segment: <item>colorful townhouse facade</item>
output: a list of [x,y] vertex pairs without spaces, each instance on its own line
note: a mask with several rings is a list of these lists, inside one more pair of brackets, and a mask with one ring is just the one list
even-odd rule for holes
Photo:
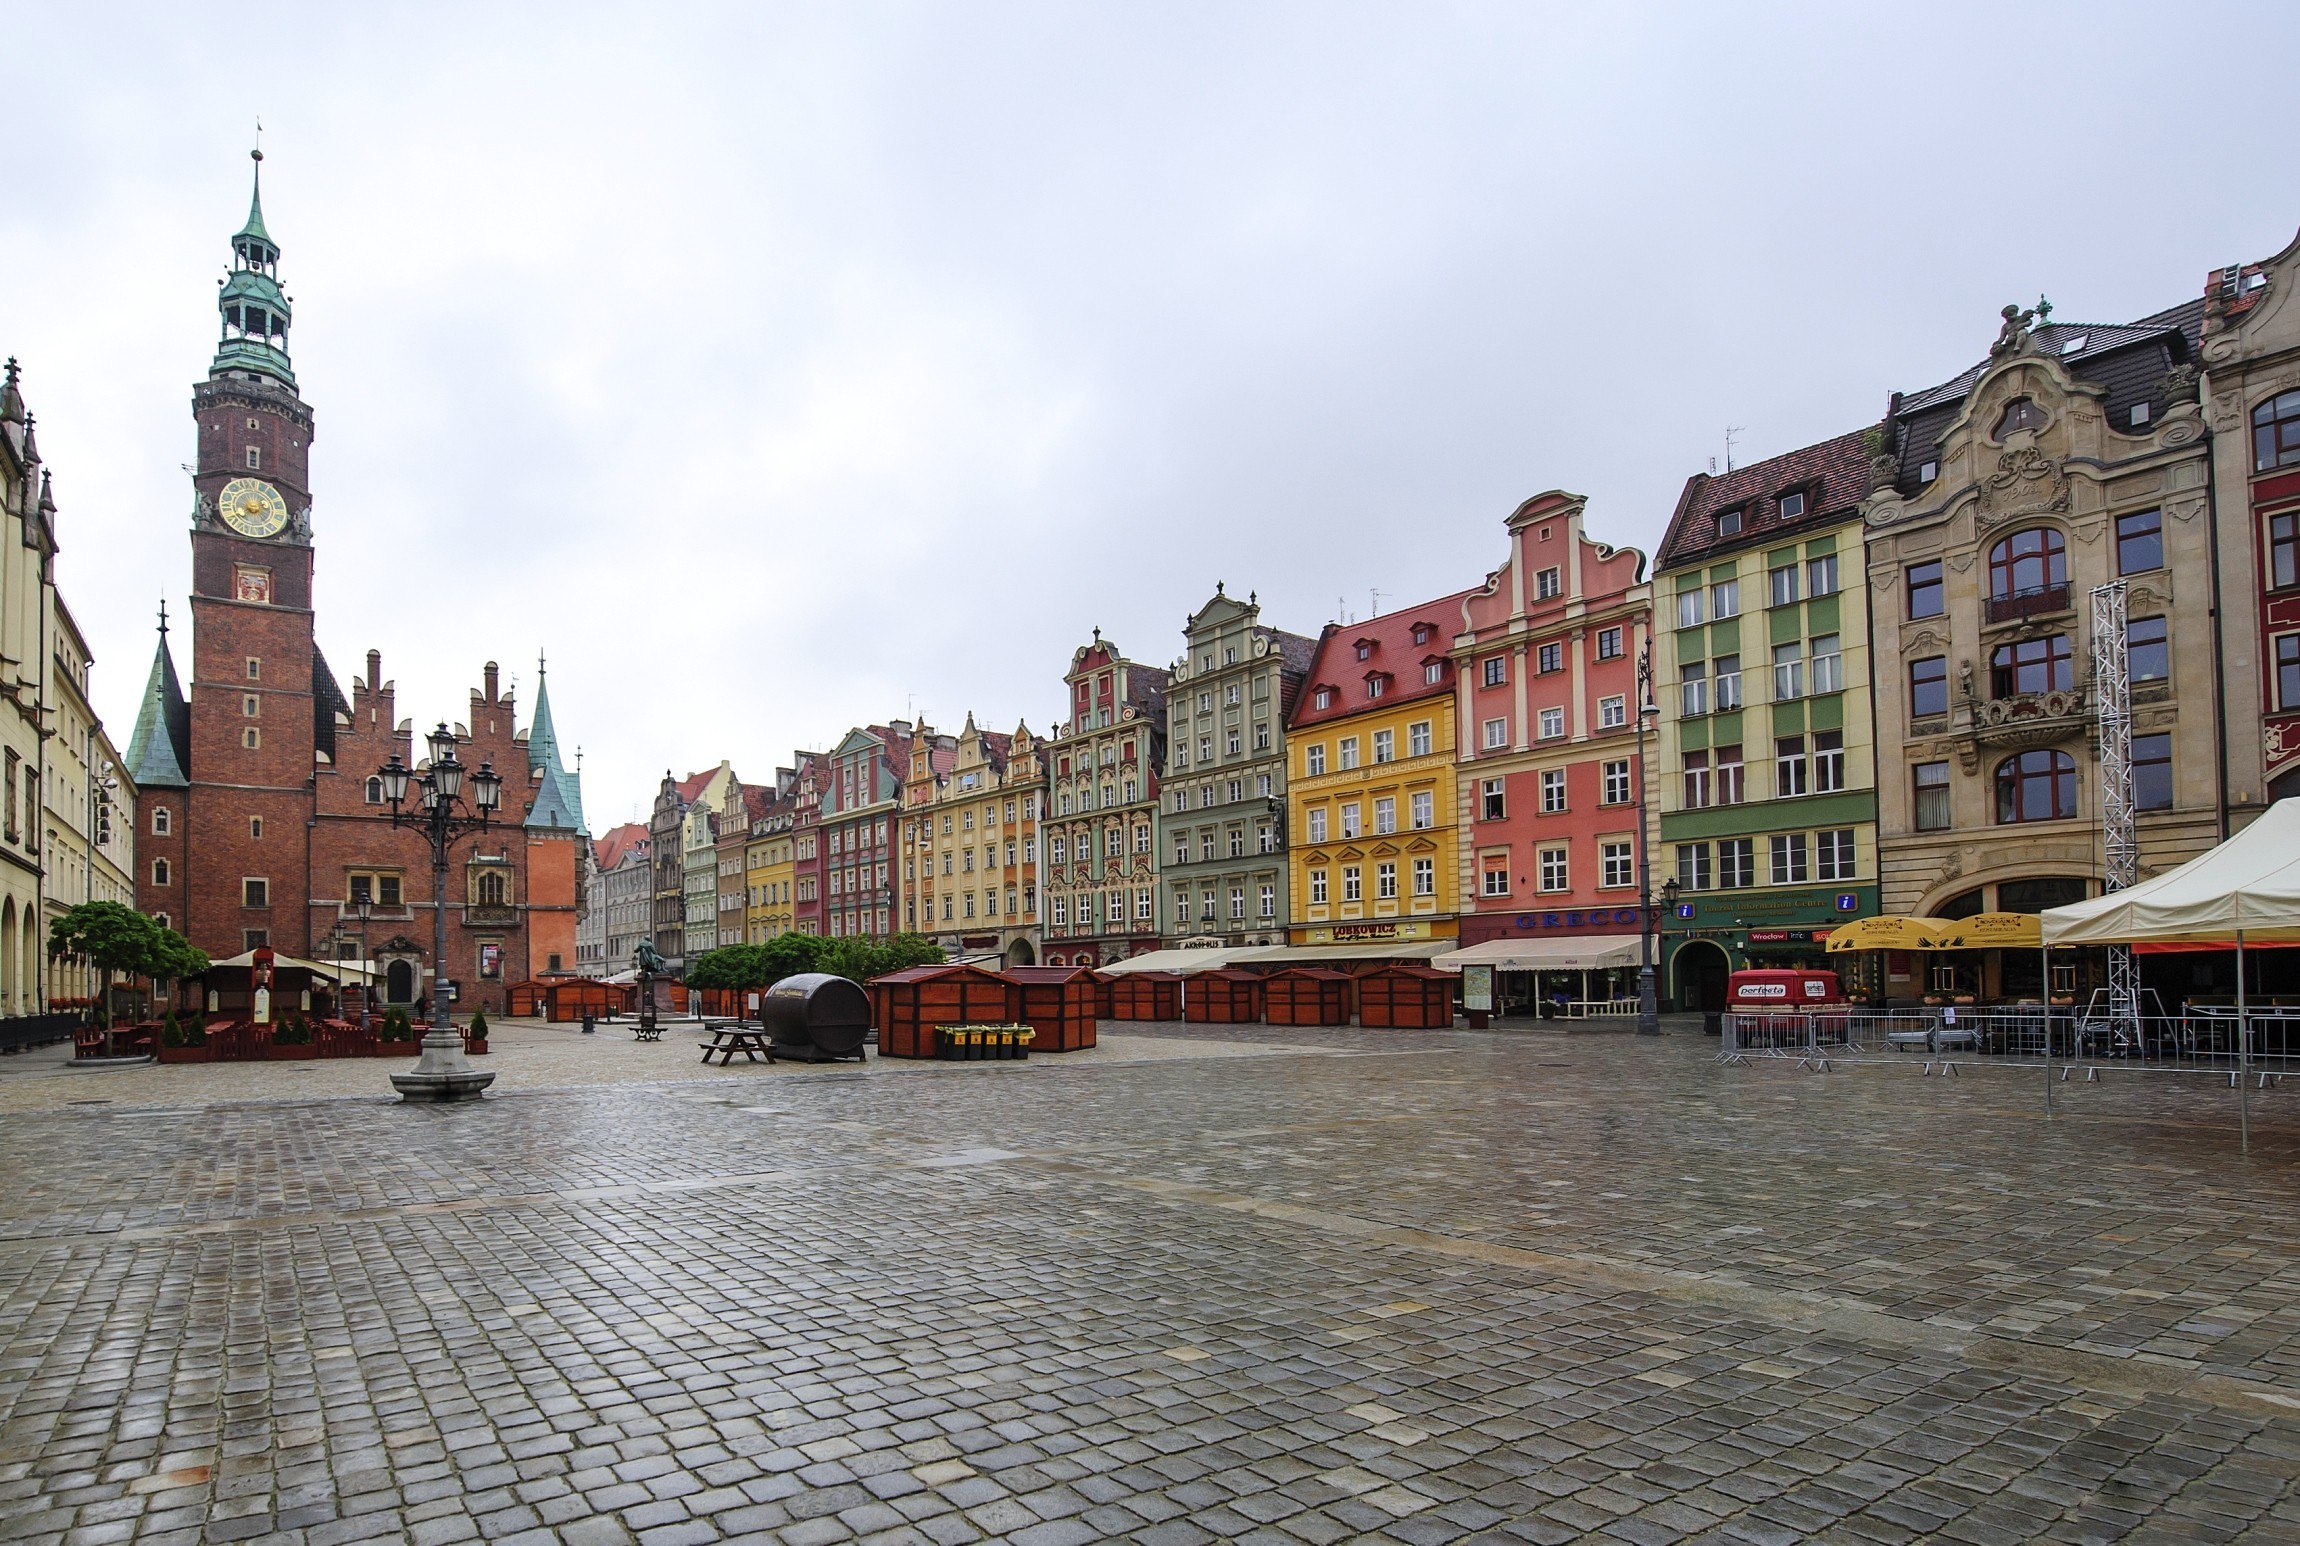
[[1458,937],[1462,870],[1458,829],[1454,664],[1449,653],[1470,593],[1466,591],[1350,625],[1330,624],[1323,630],[1287,723],[1286,748],[1290,763],[1289,940],[1296,947],[1352,947],[1395,958],[1427,957],[1451,947]]
[[1097,966],[1158,948],[1159,876],[1155,837],[1166,744],[1166,671],[1131,661],[1096,629],[1090,642],[1075,650],[1064,680],[1069,709],[1044,750],[1050,773],[1042,874],[1048,897],[1064,901],[1059,923],[1050,915],[1042,925],[1047,964]]
[[2240,831],[2268,802],[2300,793],[2300,295],[2300,237],[2280,253],[2260,262],[2230,265],[2207,278],[2198,340],[2204,427],[2217,446],[2206,521],[2216,529],[2216,574],[2223,641],[2221,756],[2227,828]]
[[823,892],[825,867],[819,831],[824,784],[827,776],[827,756],[821,752],[801,751],[794,755],[794,792],[792,824],[793,930],[820,936],[826,934]]
[[915,727],[908,721],[853,727],[828,753],[819,828],[823,865],[826,932],[831,937],[885,937],[899,931],[902,911],[899,831]]
[[[2211,462],[2193,365],[2205,307],[2201,299],[2125,326],[2040,323],[2023,311],[2006,316],[1986,361],[1947,384],[1893,400],[1864,513],[1878,644],[1876,727],[1894,749],[1879,792],[1883,911],[1958,917],[1984,912],[2034,912],[2099,893],[2104,883],[2094,589],[2122,586],[2135,824],[2142,875],[2185,862],[2221,839],[2224,816],[2217,711],[2226,678],[2212,582],[2217,556],[2208,508]],[[1982,963],[1993,980],[1954,984],[1960,992],[2035,994],[2040,963],[2014,951]],[[1923,992],[1916,963],[1887,993]],[[2055,992],[2085,992],[2097,982],[2055,983]]]
[[1869,602],[1861,520],[1874,432],[1863,429],[1726,472],[1688,479],[1663,539],[1655,583],[1656,627],[1667,634],[1654,653],[1659,755],[1651,767],[1661,821],[1653,885],[1673,882],[1678,896],[1663,924],[1659,980],[1661,996],[1684,1008],[1722,1008],[1728,972],[1747,966],[1826,965],[1826,937],[1836,924],[1878,910],[1877,772],[1872,730]]
[[744,847],[744,880],[746,903],[743,937],[747,943],[759,944],[796,929],[793,907],[793,829],[796,776],[794,769],[780,767],[764,811],[752,819]]
[[1286,719],[1317,647],[1317,640],[1264,625],[1255,593],[1240,603],[1218,583],[1215,595],[1188,618],[1184,654],[1170,669],[1167,687],[1167,753],[1156,847],[1166,899],[1162,921],[1163,941],[1240,947],[1283,945],[1291,912],[1288,842]]
[[1640,936],[1638,849],[1644,795],[1638,753],[1639,663],[1648,653],[1652,592],[1641,551],[1601,543],[1585,534],[1585,497],[1554,489],[1524,501],[1504,522],[1509,547],[1503,563],[1460,602],[1448,648],[1458,760],[1456,783],[1461,947],[1522,964],[1525,971],[1624,971],[1619,958]]
[[916,875],[915,918],[915,931],[937,942],[951,957],[995,958],[1007,965],[1034,965],[1042,959],[1041,915],[1051,904],[1040,893],[1041,816],[1047,781],[1042,745],[1024,723],[1010,734],[980,730],[971,713],[958,736],[937,738],[922,724],[906,783],[901,835],[906,873]]

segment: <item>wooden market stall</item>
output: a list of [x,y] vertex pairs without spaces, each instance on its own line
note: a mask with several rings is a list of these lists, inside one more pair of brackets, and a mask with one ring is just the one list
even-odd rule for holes
[[1147,971],[1111,977],[1108,982],[1110,1000],[1107,1018],[1128,1021],[1175,1021],[1181,1019],[1181,976],[1173,972]]
[[1016,999],[1013,1020],[1030,1025],[1035,1033],[1029,1047],[1032,1053],[1066,1052],[1096,1045],[1098,985],[1104,981],[1088,968],[1061,966],[1010,967],[998,974],[1016,986]]
[[1460,976],[1424,966],[1401,964],[1380,967],[1359,976],[1356,981],[1359,1000],[1359,1025],[1383,1028],[1450,1028],[1454,1022],[1454,999]]
[[636,987],[596,979],[563,977],[530,980],[513,986],[509,991],[510,1013],[514,1016],[536,1016],[555,1023],[580,1022],[586,1013],[600,1019],[634,1013],[636,1006]]
[[1264,1020],[1272,1025],[1345,1026],[1350,1020],[1350,976],[1328,968],[1298,967],[1276,972],[1263,980]]
[[1260,1020],[1263,1006],[1263,979],[1256,974],[1233,967],[1225,967],[1192,975],[1187,987],[1184,1019],[1196,1023],[1248,1023]]
[[1017,1020],[1019,988],[1000,974],[969,965],[945,964],[907,968],[875,978],[869,985],[879,1038],[879,1055],[887,1057],[933,1058],[936,1054],[936,1029],[944,1025],[1011,1024]]

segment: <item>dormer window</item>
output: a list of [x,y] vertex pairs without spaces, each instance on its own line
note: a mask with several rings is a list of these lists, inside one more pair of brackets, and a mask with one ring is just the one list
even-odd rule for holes
[[1356,660],[1363,661],[1369,659],[1373,649],[1372,642],[1361,640],[1356,643],[1355,648]]
[[1366,694],[1369,699],[1378,699],[1384,695],[1388,678],[1385,673],[1373,673],[1366,678]]
[[1806,512],[1807,498],[1805,492],[1800,490],[1781,494],[1778,499],[1778,515],[1781,520],[1792,520],[1800,518]]
[[2084,350],[2089,342],[2089,334],[2078,334],[2064,340],[2060,345],[2059,354],[2064,357],[2073,355]]
[[2008,403],[1996,427],[1993,438],[2001,441],[2016,431],[2041,429],[2047,420],[2043,410],[2028,397],[2018,397]]
[[1417,645],[1427,644],[1431,635],[1431,628],[1427,625],[1416,625],[1412,632],[1413,642]]
[[1743,523],[1743,513],[1740,508],[1721,512],[1716,519],[1716,535],[1721,538],[1736,536],[1741,532]]
[[1932,459],[1921,463],[1918,474],[1918,480],[1920,484],[1928,485],[1937,479],[1938,471],[1938,463]]
[[1319,687],[1313,695],[1313,702],[1316,709],[1322,710],[1330,708],[1333,702],[1333,689],[1326,687]]

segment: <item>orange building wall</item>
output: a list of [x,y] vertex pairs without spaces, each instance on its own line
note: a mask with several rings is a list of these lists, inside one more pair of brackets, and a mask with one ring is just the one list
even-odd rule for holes
[[528,840],[526,873],[528,909],[527,948],[530,973],[538,976],[550,974],[552,956],[559,957],[559,971],[571,974],[575,970],[577,918],[577,834],[530,833]]

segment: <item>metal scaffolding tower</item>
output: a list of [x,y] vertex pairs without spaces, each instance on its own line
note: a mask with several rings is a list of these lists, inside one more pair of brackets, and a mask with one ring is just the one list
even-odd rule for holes
[[[2131,717],[2127,635],[2127,591],[2122,580],[2094,587],[2090,592],[2093,682],[2098,738],[2104,890],[2112,893],[2135,884],[2139,874],[2131,753]],[[2121,1023],[2137,1018],[2139,997],[2135,965],[2129,947],[2113,945],[2108,952],[2108,993],[2110,1014]]]

